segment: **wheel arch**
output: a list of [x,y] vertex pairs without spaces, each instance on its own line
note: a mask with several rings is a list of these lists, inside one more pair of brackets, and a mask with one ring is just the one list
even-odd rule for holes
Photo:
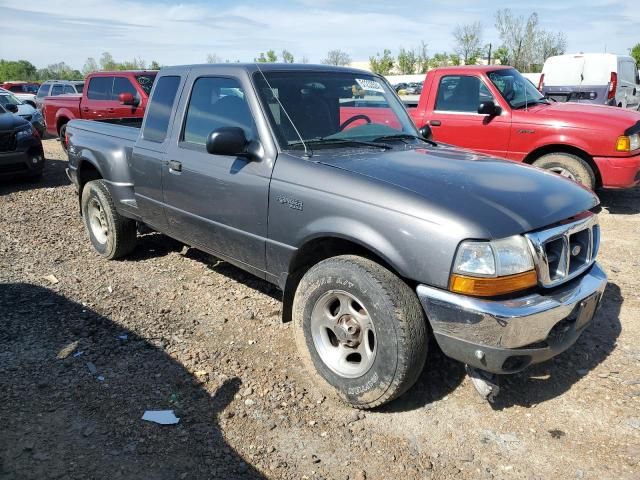
[[357,255],[371,260],[388,269],[404,281],[414,286],[400,271],[389,257],[376,249],[355,239],[333,234],[323,234],[308,240],[298,249],[289,264],[289,268],[283,290],[283,322],[290,322],[292,318],[292,309],[293,299],[299,283],[304,274],[313,266],[325,259],[342,255]]
[[101,172],[94,162],[89,159],[85,156],[84,156],[79,159],[77,170],[78,192],[78,202],[81,214],[82,214],[81,203],[82,195],[84,187],[89,181],[102,179],[104,178]]
[[593,171],[596,181],[596,188],[602,187],[602,178],[599,170],[591,155],[582,149],[571,145],[561,144],[550,144],[536,148],[523,159],[523,162],[530,165],[543,156],[548,154],[559,153],[565,153],[574,155],[586,162]]

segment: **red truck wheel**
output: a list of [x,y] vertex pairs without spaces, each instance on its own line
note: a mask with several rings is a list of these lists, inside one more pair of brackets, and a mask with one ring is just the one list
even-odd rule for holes
[[60,127],[59,132],[59,139],[62,147],[65,152],[66,152],[68,148],[66,138],[66,132],[67,124],[64,124]]
[[578,156],[566,153],[551,153],[543,156],[533,162],[534,166],[548,170],[581,184],[588,188],[593,190],[595,186],[595,174],[589,165],[582,159]]

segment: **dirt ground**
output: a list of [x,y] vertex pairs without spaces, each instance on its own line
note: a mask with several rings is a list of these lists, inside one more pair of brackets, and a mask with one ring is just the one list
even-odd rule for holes
[[[55,140],[45,141],[48,163],[41,183],[0,182],[0,479],[215,479],[246,478],[299,479],[640,479],[640,190],[603,193],[601,262],[611,279],[595,322],[572,349],[553,360],[502,380],[502,392],[494,406],[482,401],[465,375],[463,366],[444,357],[432,343],[425,370],[416,386],[398,400],[379,410],[362,413],[318,392],[302,368],[295,349],[291,324],[282,324],[280,294],[274,287],[214,258],[154,233],[142,236],[133,255],[122,261],[107,262],[94,253],[79,217],[75,192],[63,173],[67,162]],[[145,410],[173,409],[181,422],[163,426],[140,420]]]

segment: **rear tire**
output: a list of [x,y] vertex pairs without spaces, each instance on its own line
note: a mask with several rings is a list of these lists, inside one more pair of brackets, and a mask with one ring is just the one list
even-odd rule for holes
[[581,158],[575,155],[566,153],[550,153],[543,156],[533,162],[534,166],[548,170],[579,183],[592,190],[595,188],[595,175],[591,167]]
[[416,381],[423,369],[427,354],[428,338],[427,324],[419,301],[415,293],[404,281],[382,266],[368,259],[351,255],[344,255],[325,260],[312,267],[302,278],[296,291],[292,309],[297,347],[305,365],[324,389],[336,393],[344,401],[354,407],[364,409],[374,408],[391,401],[406,392]]
[[89,182],[84,186],[81,199],[81,206],[83,217],[91,242],[98,253],[108,259],[115,259],[125,256],[135,248],[137,237],[137,226],[135,221],[122,216],[116,211],[113,200],[103,180],[94,180]]

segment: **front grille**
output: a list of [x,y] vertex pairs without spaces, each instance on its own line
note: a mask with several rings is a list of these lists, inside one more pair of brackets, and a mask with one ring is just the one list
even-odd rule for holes
[[530,242],[533,251],[539,282],[543,287],[553,287],[569,280],[583,272],[595,262],[600,240],[600,231],[596,216],[590,212],[585,213],[559,225],[545,230],[530,233],[526,235]]
[[0,152],[5,152],[14,151],[16,148],[16,137],[15,132],[11,131],[7,132],[0,132]]

